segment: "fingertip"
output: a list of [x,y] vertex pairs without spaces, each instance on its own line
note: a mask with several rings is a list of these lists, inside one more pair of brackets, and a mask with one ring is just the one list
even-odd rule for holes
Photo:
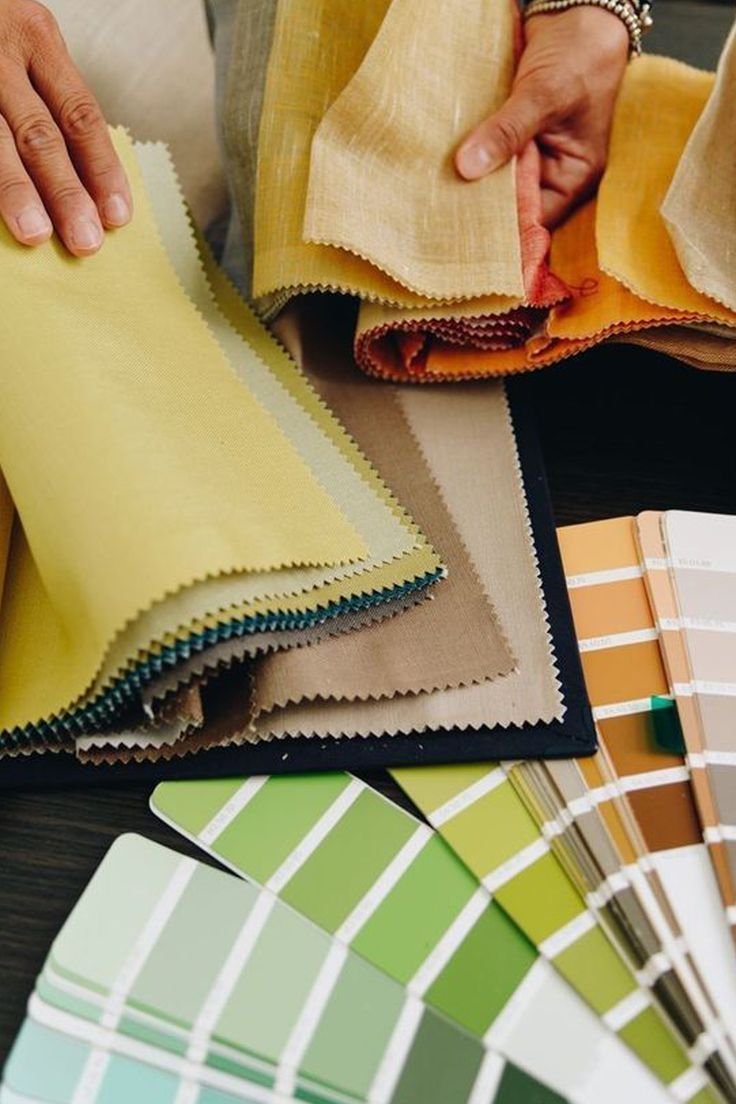
[[111,229],[123,227],[129,223],[132,217],[132,205],[129,199],[121,193],[114,193],[106,198],[100,205],[100,215],[105,226]]
[[470,141],[459,148],[455,157],[455,166],[458,173],[464,180],[471,181],[479,179],[488,174],[495,166],[490,153],[484,145],[475,141]]
[[35,206],[31,206],[18,213],[15,217],[14,224],[11,229],[17,240],[22,244],[32,246],[41,244],[49,240],[53,232],[53,227],[50,220],[42,208]]
[[104,232],[99,222],[87,216],[80,216],[69,225],[63,234],[64,241],[67,248],[74,256],[81,257],[91,256],[97,252],[103,244]]

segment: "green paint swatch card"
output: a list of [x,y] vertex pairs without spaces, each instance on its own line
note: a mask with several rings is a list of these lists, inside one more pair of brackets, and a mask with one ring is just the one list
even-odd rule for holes
[[[53,945],[29,1005],[29,1015],[5,1071],[4,1100],[28,1099],[58,1104],[111,1104],[132,1100],[159,1101],[302,1100],[318,1104],[391,1104],[535,1101],[558,1104],[561,1098],[501,1061],[482,1041],[432,1009],[418,996],[293,910],[273,894],[136,836],[122,836],[112,846]],[[534,1094],[517,1095],[527,1083]]]
[[[635,1099],[669,1099],[663,1088],[616,1035],[616,1029],[643,1015],[638,1050],[652,1049],[661,1032],[658,1019],[649,1020],[650,1002],[625,970],[595,973],[608,960],[594,937],[581,945],[592,949],[584,968],[596,978],[597,1010],[589,1008],[437,831],[391,803],[358,779],[334,773],[325,775],[260,777],[160,784],[151,798],[152,811],[236,872],[271,889],[295,909],[476,1037],[540,1084],[519,1097],[520,1104],[548,1087],[565,1097],[594,1104],[620,1102],[623,1093]],[[627,998],[632,989],[637,997],[623,1006],[620,1021],[604,1022],[596,1014]],[[498,848],[514,847],[512,816],[506,834],[499,828]]]

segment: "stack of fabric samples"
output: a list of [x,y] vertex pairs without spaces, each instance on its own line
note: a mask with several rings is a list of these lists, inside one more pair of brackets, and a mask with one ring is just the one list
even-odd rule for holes
[[451,157],[463,137],[507,99],[513,78],[519,14],[510,0],[430,0],[381,0],[366,9],[343,0],[273,0],[267,4],[238,0],[229,55],[221,121],[231,184],[247,252],[245,278],[266,313],[275,314],[294,296],[314,289],[343,292],[361,300],[354,336],[356,360],[368,373],[395,380],[436,381],[496,376],[541,367],[612,338],[640,341],[703,367],[735,367],[736,286],[730,264],[736,229],[722,214],[731,204],[729,91],[736,40],[730,40],[714,87],[714,76],[667,58],[643,56],[627,68],[617,102],[607,167],[599,193],[550,236],[541,223],[540,157],[533,142],[517,161],[470,185],[457,179]]
[[342,772],[161,782],[151,797],[152,812],[232,873],[219,872],[138,837],[122,837],[111,849],[52,948],[4,1075],[3,1102],[106,1102],[137,1090],[153,1103],[312,1100],[332,1104],[431,1101],[476,1104],[652,1104],[736,1101],[736,963],[728,796],[733,753],[729,651],[734,622],[736,518],[671,512],[570,527],[559,532],[581,653],[600,736],[600,751],[591,758],[396,768],[393,801],[358,777]]
[[[594,732],[574,654],[574,638],[534,434],[526,428],[523,407],[499,385],[445,395],[408,393],[367,380],[351,363],[350,318],[326,305],[283,314],[279,334],[302,364],[301,370],[249,310],[210,257],[190,224],[165,147],[135,144],[120,131],[113,135],[134,189],[137,218],[87,264],[68,258],[56,241],[31,252],[0,235],[2,283],[7,309],[1,337],[9,365],[0,382],[0,782],[110,778],[109,767],[179,764],[196,777],[206,759],[211,773],[335,766],[593,750]],[[227,746],[246,758],[204,755]]]

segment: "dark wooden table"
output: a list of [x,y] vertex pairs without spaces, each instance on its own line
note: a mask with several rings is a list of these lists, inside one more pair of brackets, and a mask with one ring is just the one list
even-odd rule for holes
[[[702,373],[633,347],[611,346],[540,374],[533,381],[532,390],[558,524],[565,524],[631,513],[650,508],[682,508],[735,513],[736,509],[735,425],[736,421],[736,374]],[[51,941],[115,835],[132,830],[193,854],[198,852],[147,812],[148,786],[131,785],[112,788],[0,795],[0,1061],[4,1058],[22,1018],[26,999]]]

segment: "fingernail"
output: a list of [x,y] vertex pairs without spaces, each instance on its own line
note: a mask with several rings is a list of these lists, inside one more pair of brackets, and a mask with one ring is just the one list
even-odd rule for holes
[[458,158],[458,167],[462,175],[470,179],[475,179],[488,173],[495,166],[489,152],[485,146],[475,144],[471,144],[460,151]]
[[16,222],[20,233],[24,240],[29,243],[45,241],[52,232],[51,222],[42,208],[33,206],[25,209],[16,216]]
[[101,228],[89,218],[79,218],[76,222],[72,224],[71,235],[71,243],[75,248],[85,251],[89,251],[97,249],[102,243],[103,234]]
[[102,209],[102,213],[106,223],[112,226],[124,226],[130,219],[131,214],[129,204],[123,195],[117,193],[108,197],[103,204]]

